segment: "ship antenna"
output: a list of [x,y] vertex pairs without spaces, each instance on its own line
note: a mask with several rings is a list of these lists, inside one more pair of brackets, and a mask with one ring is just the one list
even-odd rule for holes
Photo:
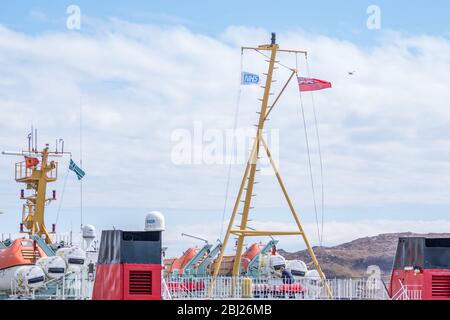
[[28,152],[31,153],[32,141],[32,130],[30,134],[29,132],[27,139],[28,137]]
[[31,152],[34,152],[34,128],[32,123],[31,128],[30,138],[31,142]]

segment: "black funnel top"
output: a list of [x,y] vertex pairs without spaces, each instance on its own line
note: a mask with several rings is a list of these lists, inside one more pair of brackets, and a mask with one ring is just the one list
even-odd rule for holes
[[394,263],[394,269],[403,269],[406,267],[417,267],[427,269],[450,269],[450,238],[436,238],[414,237],[399,237],[396,255]]
[[98,261],[99,264],[161,264],[161,232],[153,232],[110,230],[104,230],[102,233]]

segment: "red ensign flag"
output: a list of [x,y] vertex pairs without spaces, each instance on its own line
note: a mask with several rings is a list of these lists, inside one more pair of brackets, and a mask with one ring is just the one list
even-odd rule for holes
[[303,92],[306,91],[315,91],[333,87],[331,83],[323,80],[311,78],[298,77],[299,90]]
[[39,164],[39,160],[38,159],[33,157],[29,157],[25,156],[25,162],[27,170],[29,168],[30,168],[34,167]]

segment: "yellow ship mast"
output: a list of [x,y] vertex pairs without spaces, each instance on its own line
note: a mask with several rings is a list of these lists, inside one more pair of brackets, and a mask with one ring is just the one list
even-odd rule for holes
[[[37,130],[28,135],[29,143],[28,151],[14,152],[1,152],[5,155],[25,156],[25,160],[15,164],[15,182],[26,184],[26,190],[29,190],[30,195],[25,195],[25,190],[21,190],[21,199],[25,201],[22,212],[22,219],[20,232],[27,233],[31,236],[37,235],[41,238],[48,244],[53,243],[50,234],[55,232],[54,227],[51,233],[47,230],[45,223],[45,206],[56,199],[56,192],[52,191],[52,197],[47,198],[47,184],[57,181],[58,175],[58,162],[53,160],[49,160],[49,157],[61,157],[66,154],[71,154],[68,152],[64,152],[64,141],[60,139],[56,141],[56,151],[50,151],[48,143],[40,152],[37,148]],[[60,144],[62,151],[57,151]]]
[[[275,34],[272,33],[271,45],[261,45],[257,47],[242,47],[242,50],[270,51],[270,57],[264,90],[254,144],[245,170],[225,236],[219,258],[217,266],[214,271],[212,282],[209,289],[209,294],[212,294],[214,287],[230,236],[234,235],[238,236],[237,245],[232,274],[234,279],[240,275],[241,261],[245,237],[298,235],[302,237],[312,260],[322,280],[325,289],[328,296],[332,299],[332,294],[321,268],[298,216],[274,161],[268,146],[262,134],[267,117],[272,110],[297,70],[291,69],[292,73],[274,102],[269,107],[269,98],[271,94],[271,89],[273,74],[275,68],[277,52],[282,52],[299,53],[306,54],[306,51],[280,49],[276,41]],[[296,223],[297,229],[292,231],[270,230],[252,230],[247,226],[255,181],[255,177],[261,147],[265,150],[293,217]],[[233,229],[237,211],[245,189],[244,207],[239,229]]]

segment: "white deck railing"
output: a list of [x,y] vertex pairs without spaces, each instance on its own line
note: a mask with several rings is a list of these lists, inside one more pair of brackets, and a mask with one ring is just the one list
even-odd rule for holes
[[9,299],[21,299],[54,300],[89,300],[92,298],[92,294],[94,282],[87,272],[87,270],[84,270],[79,273],[68,272],[65,276],[58,280],[50,280],[45,283],[43,287],[37,290],[19,291],[16,286],[13,280],[11,283],[11,294],[9,295]]
[[[296,280],[295,283],[283,283],[282,279],[277,279],[238,277],[218,277],[210,296],[209,291],[213,277],[185,278],[162,278],[161,288],[162,298],[166,300],[189,299],[287,299],[308,300],[329,299],[326,291],[321,280],[309,279]],[[52,290],[40,290],[34,293],[22,294],[14,292],[11,298],[40,299],[91,299],[94,282],[84,272],[58,281],[50,281],[46,283],[47,288]],[[330,279],[326,280],[335,300],[390,300],[382,280],[356,279]],[[405,287],[392,298],[398,300],[414,300],[422,298],[422,288],[411,288]]]
[[[165,285],[169,294],[172,299],[312,299],[327,299],[329,298],[321,280],[305,279],[298,280],[294,283],[284,284],[282,279],[259,279],[243,277],[218,277],[210,296],[209,291],[213,277],[189,278],[169,278],[164,279]],[[381,280],[355,279],[328,279],[326,281],[331,290],[333,295],[333,299],[342,300],[385,300],[390,299],[384,285]]]
[[422,300],[423,298],[423,286],[421,285],[405,285],[399,280],[400,285],[400,289],[395,293],[393,294],[392,299],[393,300]]

